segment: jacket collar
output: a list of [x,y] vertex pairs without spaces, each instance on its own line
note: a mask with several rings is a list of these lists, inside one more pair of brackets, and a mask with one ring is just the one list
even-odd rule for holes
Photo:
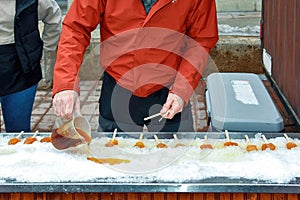
[[149,21],[154,14],[165,6],[171,3],[175,3],[179,0],[157,0],[157,1],[150,10],[150,11],[147,16],[143,24],[143,26]]

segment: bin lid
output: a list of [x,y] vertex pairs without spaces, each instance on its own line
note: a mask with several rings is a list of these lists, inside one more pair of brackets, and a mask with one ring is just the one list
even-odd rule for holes
[[207,78],[207,92],[206,97],[208,106],[207,106],[209,114],[211,118],[211,125],[218,130],[257,132],[280,132],[284,127],[283,120],[272,99],[259,76],[252,73],[212,73]]

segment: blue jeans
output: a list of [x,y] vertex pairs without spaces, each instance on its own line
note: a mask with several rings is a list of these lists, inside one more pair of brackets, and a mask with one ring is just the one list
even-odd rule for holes
[[27,132],[31,132],[31,115],[34,101],[37,88],[38,84],[35,85],[22,91],[21,91],[0,97],[1,104],[3,115],[5,127],[6,132],[20,132],[22,131]]

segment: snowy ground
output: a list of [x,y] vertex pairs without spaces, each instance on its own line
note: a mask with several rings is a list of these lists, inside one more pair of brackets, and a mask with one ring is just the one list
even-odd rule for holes
[[230,13],[224,12],[220,13],[218,13],[218,24],[219,33],[220,35],[251,36],[259,36],[260,31],[260,27],[261,13],[259,12],[232,12]]
[[242,27],[234,26],[234,27],[227,24],[219,24],[218,29],[219,31],[219,35],[225,35],[242,36],[259,36],[260,30],[260,26],[258,25],[252,26],[248,26]]

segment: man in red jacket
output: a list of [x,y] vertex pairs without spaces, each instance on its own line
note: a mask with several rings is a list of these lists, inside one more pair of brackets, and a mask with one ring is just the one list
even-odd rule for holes
[[[104,70],[103,82],[99,104],[99,131],[112,131],[116,128],[120,131],[142,131],[145,124],[149,131],[171,132],[184,131],[193,131],[193,122],[189,100],[201,77],[201,72],[204,70],[210,49],[214,47],[218,38],[215,0],[143,0],[139,1],[133,0],[122,1],[118,0],[104,0],[92,1],[74,0],[64,20],[58,51],[57,60],[54,71],[53,104],[55,114],[66,119],[71,118],[74,109],[80,113],[79,89],[77,76],[86,49],[89,44],[92,32],[100,23],[101,45],[100,65]],[[159,111],[165,119],[160,123],[158,118],[144,121],[144,118]]]

